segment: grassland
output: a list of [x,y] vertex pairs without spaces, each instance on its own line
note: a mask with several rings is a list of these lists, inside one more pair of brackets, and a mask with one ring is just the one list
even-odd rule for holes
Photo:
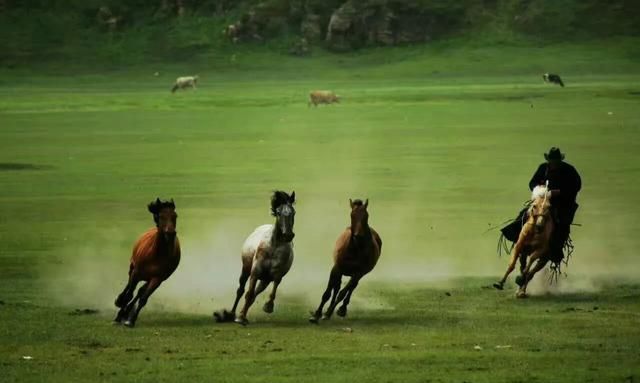
[[[233,382],[365,381],[388,382],[625,382],[640,378],[639,330],[638,239],[640,72],[632,43],[625,41],[577,47],[443,47],[369,51],[347,56],[320,55],[308,61],[246,53],[188,65],[166,64],[71,76],[63,67],[40,74],[23,69],[0,72],[0,381],[172,381],[181,380]],[[574,238],[578,246],[566,277],[553,295],[539,292],[527,302],[484,288],[503,271],[505,260],[495,256],[496,233],[486,230],[514,214],[527,195],[526,182],[547,148],[560,145],[584,178]],[[269,192],[276,188],[295,189],[298,196],[296,228],[296,262],[280,290],[275,313],[270,318],[255,306],[250,327],[213,324],[210,311],[229,305],[238,275],[238,246],[253,227],[269,220],[267,204]],[[180,217],[178,226],[185,258],[175,275],[153,296],[134,330],[111,326],[112,302],[124,282],[131,241],[152,223],[144,204],[157,196],[176,198]],[[324,287],[333,240],[347,221],[347,198],[369,197],[372,225],[382,234],[385,245],[380,264],[355,293],[349,317],[311,327],[305,319]],[[341,105],[308,109],[305,94],[313,88],[332,88],[345,98]],[[174,76],[198,71],[203,79],[198,91],[169,94]],[[559,71],[568,85],[563,89],[541,83],[539,72]],[[99,309],[95,315],[69,315],[76,309]]]

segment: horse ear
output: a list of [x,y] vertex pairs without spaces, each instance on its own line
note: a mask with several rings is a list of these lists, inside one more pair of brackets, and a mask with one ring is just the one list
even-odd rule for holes
[[353,207],[353,202],[351,198],[349,200],[349,204],[352,209]]
[[159,199],[155,200],[157,201],[152,201],[152,202],[148,204],[148,211],[153,214],[155,215],[157,212],[158,205],[159,203]]
[[291,195],[290,196],[289,201],[291,204],[295,203],[295,191],[292,191]]
[[365,201],[364,206],[365,210],[368,206],[369,200],[368,201],[368,197]]

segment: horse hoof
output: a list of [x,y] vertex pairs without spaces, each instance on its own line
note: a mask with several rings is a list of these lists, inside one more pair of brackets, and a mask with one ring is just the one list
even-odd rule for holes
[[324,314],[321,318],[323,321],[328,320],[330,320],[331,317],[325,314],[325,316]]
[[245,318],[236,318],[234,321],[234,322],[243,326],[244,326],[248,325],[249,321]]
[[127,320],[123,322],[124,326],[131,328],[135,327],[135,322],[129,321],[131,320]]
[[268,302],[264,304],[263,309],[264,312],[269,314],[273,313],[274,309],[274,303],[272,302]]
[[308,319],[310,323],[317,324],[319,323],[319,318],[315,316],[312,316]]
[[500,290],[504,290],[504,285],[501,283],[494,283],[493,286],[495,289]]
[[341,306],[337,311],[336,314],[341,317],[345,317],[347,313],[347,308],[345,306]]
[[526,292],[519,291],[516,293],[516,297],[520,299],[528,298],[528,294],[527,296]]

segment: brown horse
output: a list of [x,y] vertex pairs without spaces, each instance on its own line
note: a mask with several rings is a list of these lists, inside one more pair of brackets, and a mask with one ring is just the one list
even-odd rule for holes
[[[308,320],[313,323],[317,323],[322,314],[323,307],[331,297],[331,302],[322,319],[330,319],[337,305],[342,302],[341,306],[336,313],[343,318],[347,313],[347,308],[352,294],[357,286],[360,279],[374,268],[381,254],[382,242],[377,232],[369,226],[368,221],[369,215],[367,210],[368,201],[350,200],[351,214],[351,225],[338,237],[333,255],[334,265],[330,273],[328,285],[323,295],[319,306]],[[343,275],[351,277],[345,287],[340,291]]]
[[535,274],[543,268],[549,262],[550,248],[550,242],[555,224],[552,215],[550,200],[550,193],[545,186],[538,186],[533,190],[532,197],[532,201],[529,208],[527,220],[523,226],[518,239],[512,250],[508,267],[502,279],[498,282],[494,284],[495,288],[502,290],[505,282],[510,273],[514,270],[518,258],[521,258],[521,270],[522,276],[515,280],[520,286],[516,296],[520,298],[527,298],[526,289],[528,284]]
[[[173,200],[162,202],[159,198],[148,205],[148,209],[153,215],[156,227],[144,233],[137,241],[134,246],[129,269],[129,278],[126,286],[116,299],[115,305],[120,308],[114,321],[133,328],[139,313],[151,295],[160,285],[165,280],[175,271],[179,263],[181,254],[179,242],[176,233],[177,216]],[[140,280],[146,282],[138,291],[134,299],[133,294]]]

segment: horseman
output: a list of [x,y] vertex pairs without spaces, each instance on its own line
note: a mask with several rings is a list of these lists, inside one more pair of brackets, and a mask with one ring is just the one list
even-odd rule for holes
[[[569,237],[571,225],[578,207],[576,200],[577,195],[581,188],[581,179],[576,169],[564,160],[565,156],[558,147],[552,147],[549,152],[544,154],[546,161],[540,165],[529,182],[529,187],[532,191],[537,185],[544,185],[549,182],[548,187],[551,193],[551,204],[554,210],[554,216],[556,224],[554,232],[551,239],[549,260],[558,265],[564,258],[563,248]],[[506,239],[515,243],[518,239],[528,209],[524,209],[513,222],[500,230]]]

